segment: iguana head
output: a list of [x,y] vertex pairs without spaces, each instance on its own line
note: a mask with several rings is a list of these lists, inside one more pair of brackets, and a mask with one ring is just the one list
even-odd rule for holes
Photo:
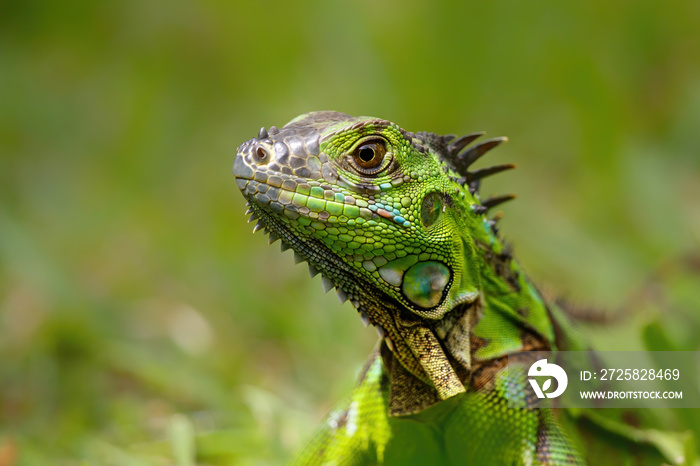
[[448,363],[434,334],[434,324],[459,305],[476,301],[481,295],[481,261],[476,256],[479,245],[488,245],[491,251],[500,248],[492,222],[483,216],[487,209],[509,197],[480,200],[477,193],[478,182],[483,176],[513,167],[505,165],[469,172],[468,166],[489,149],[503,142],[505,138],[492,139],[470,148],[464,148],[482,133],[475,133],[456,139],[453,135],[441,136],[431,133],[409,133],[390,121],[369,117],[354,117],[336,112],[314,112],[299,116],[281,128],[261,129],[258,135],[239,146],[233,167],[237,183],[248,202],[250,215],[259,221],[254,230],[263,228],[270,234],[271,242],[281,238],[283,248],[292,247],[298,260],[309,262],[312,275],[320,271],[324,277],[324,288],[335,286],[341,298],[349,298],[358,310],[364,322],[374,324],[403,365],[420,379],[431,382],[443,398],[464,390]]
[[[237,182],[255,215],[274,237],[279,237],[304,256],[298,245],[324,245],[322,250],[341,260],[350,273],[401,303],[405,308],[424,318],[439,319],[458,304],[475,300],[479,293],[479,272],[468,261],[476,238],[490,242],[491,228],[483,215],[484,209],[474,192],[463,186],[466,177],[458,173],[454,161],[445,160],[457,148],[448,146],[453,136],[442,137],[426,133],[412,134],[388,121],[369,117],[353,117],[335,112],[313,112],[296,118],[280,129],[262,130],[259,135],[239,147],[234,166]],[[310,261],[323,273],[328,269],[327,257],[323,255]],[[336,282],[336,286],[347,294],[353,291]],[[464,147],[464,140],[458,142],[459,149]]]

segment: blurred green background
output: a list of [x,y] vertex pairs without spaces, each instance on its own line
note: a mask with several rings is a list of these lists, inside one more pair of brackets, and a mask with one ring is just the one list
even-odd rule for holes
[[697,350],[700,327],[700,267],[689,259],[700,243],[700,2],[451,2],[203,1],[40,2],[0,1],[0,464],[188,465],[195,447],[201,464],[278,464],[294,451],[336,401],[347,395],[376,335],[362,326],[349,304],[342,306],[285,253],[252,232],[230,170],[237,146],[264,126],[282,125],[300,113],[324,109],[389,118],[409,130],[460,133],[482,130],[511,139],[485,163],[516,162],[520,169],[485,182],[485,194],[516,192],[520,199],[503,207],[502,229],[526,269],[545,288],[584,304],[634,311],[606,325],[584,326],[600,349],[658,348]]

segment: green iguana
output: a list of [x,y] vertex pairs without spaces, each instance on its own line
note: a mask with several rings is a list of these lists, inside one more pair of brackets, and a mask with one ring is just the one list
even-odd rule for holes
[[[258,221],[253,231],[266,229],[272,242],[281,239],[282,249],[293,248],[296,260],[308,262],[311,275],[321,273],[325,292],[335,287],[340,298],[351,302],[365,325],[373,325],[381,337],[348,401],[330,415],[296,460],[300,464],[468,464],[481,465],[682,464],[683,458],[657,442],[653,433],[601,415],[532,406],[525,372],[506,365],[506,357],[537,350],[587,350],[587,346],[555,304],[546,302],[501,241],[495,221],[485,216],[490,209],[514,196],[479,197],[481,178],[515,167],[509,164],[473,170],[469,167],[484,154],[507,139],[498,137],[470,146],[483,132],[460,136],[406,131],[390,121],[326,111],[303,114],[281,128],[271,127],[239,146],[233,167],[236,182],[248,202],[248,214]],[[520,402],[519,408],[510,407],[508,402]]]

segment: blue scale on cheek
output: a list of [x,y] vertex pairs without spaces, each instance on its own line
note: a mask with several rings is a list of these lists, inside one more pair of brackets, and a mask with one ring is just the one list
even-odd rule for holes
[[373,204],[368,206],[368,209],[376,213],[380,209],[388,212],[394,215],[394,217],[390,219],[397,224],[408,228],[412,224],[404,218],[399,210],[395,208],[390,208],[383,204],[384,203],[376,202]]

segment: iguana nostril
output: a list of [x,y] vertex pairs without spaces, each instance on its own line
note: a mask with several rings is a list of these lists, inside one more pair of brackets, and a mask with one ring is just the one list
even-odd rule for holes
[[256,157],[258,162],[263,162],[267,161],[269,155],[268,151],[264,148],[262,147],[258,147],[255,152]]

